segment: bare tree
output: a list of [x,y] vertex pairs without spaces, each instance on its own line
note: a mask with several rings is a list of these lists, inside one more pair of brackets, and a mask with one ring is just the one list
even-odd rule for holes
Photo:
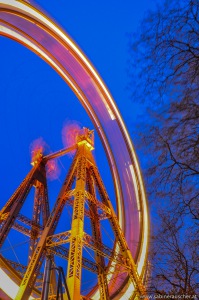
[[131,86],[135,86],[132,92],[132,98],[151,102],[163,100],[170,98],[181,99],[189,94],[194,98],[198,95],[199,91],[198,87],[199,73],[199,4],[198,0],[166,0],[158,6],[154,12],[149,12],[140,27],[140,30],[133,35],[131,41],[131,58],[129,64],[129,72],[132,79]]
[[194,231],[183,224],[182,220],[173,218],[164,212],[160,213],[161,226],[157,233],[156,237],[153,240],[153,244],[151,254],[152,261],[151,276],[151,280],[149,284],[149,293],[160,295],[170,295],[172,300],[172,296],[183,295],[188,296],[193,298],[199,295],[199,252],[196,250],[198,246],[194,236],[189,233]]
[[156,10],[148,13],[142,23],[138,32],[131,37],[131,43],[129,70],[131,81],[130,87],[133,100],[143,104],[144,113],[141,117],[142,121],[139,125],[138,142],[139,146],[147,157],[146,169],[147,189],[150,196],[152,215],[152,222],[153,236],[151,250],[152,275],[150,285],[150,291],[157,294],[178,295],[189,295],[193,296],[199,294],[198,260],[199,256],[199,232],[198,228],[199,216],[199,0],[166,1],[158,6]]
[[141,143],[147,145],[147,150],[153,154],[153,160],[151,160],[146,173],[147,177],[150,178],[149,191],[152,197],[159,199],[163,199],[173,205],[174,210],[176,215],[188,214],[191,215],[194,220],[199,221],[199,104],[191,98],[185,97],[181,102],[174,102],[165,110],[161,111],[161,115],[153,116],[153,122],[157,125],[152,125],[150,128],[150,132],[143,136]]

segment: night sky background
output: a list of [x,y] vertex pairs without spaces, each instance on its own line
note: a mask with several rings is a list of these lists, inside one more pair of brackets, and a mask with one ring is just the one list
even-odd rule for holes
[[[1,136],[0,161],[1,166],[0,179],[0,186],[1,192],[0,205],[3,206],[31,168],[30,163],[31,158],[30,151],[32,142],[41,137],[48,144],[47,152],[56,151],[63,148],[62,131],[64,124],[75,121],[81,126],[93,128],[92,124],[83,108],[76,97],[59,75],[49,66],[32,52],[21,45],[7,38],[0,36],[0,98],[1,102],[0,117]],[[129,34],[136,30],[145,12],[155,6],[154,1],[150,0],[98,1],[66,1],[62,0],[50,1],[34,1],[39,6],[61,26],[72,38],[76,42],[92,63],[99,73],[110,91],[117,105],[126,124],[132,139],[137,117],[140,113],[140,107],[130,99],[130,93],[127,87],[130,80],[127,73],[129,54]],[[102,173],[108,192],[113,196],[113,189],[106,159],[98,137],[96,135],[96,146],[95,155],[98,166]],[[10,257],[15,256],[19,262],[24,263],[17,245],[25,240],[16,234],[3,248],[8,250]],[[52,183],[51,198],[58,187],[71,158],[59,162],[61,173],[60,177]],[[14,252],[9,243],[15,248]]]

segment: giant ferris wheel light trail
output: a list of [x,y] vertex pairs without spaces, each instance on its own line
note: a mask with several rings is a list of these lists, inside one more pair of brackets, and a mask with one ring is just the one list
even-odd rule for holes
[[[104,147],[109,163],[114,183],[118,213],[117,218],[119,226],[125,235],[125,239],[127,243],[136,266],[136,271],[140,281],[144,281],[146,270],[148,245],[149,241],[149,224],[147,202],[141,172],[133,146],[126,128],[114,101],[105,85],[97,72],[82,52],[70,37],[45,15],[35,7],[24,1],[4,0],[0,0],[0,34],[24,45],[43,59],[60,75],[71,88],[78,98],[92,121]],[[16,296],[20,285],[19,280],[12,267],[1,257],[0,264],[0,275],[3,279],[0,283],[0,288],[9,295],[11,284],[14,295],[10,295],[11,299]],[[114,299],[133,299],[134,295],[135,285],[127,273],[120,281],[120,287],[114,292]],[[90,299],[99,299],[100,295],[99,288],[89,295]],[[117,263],[114,262],[110,265],[113,271],[117,272]],[[34,299],[34,297],[30,296],[29,299]],[[25,298],[15,298],[18,299],[27,299]]]

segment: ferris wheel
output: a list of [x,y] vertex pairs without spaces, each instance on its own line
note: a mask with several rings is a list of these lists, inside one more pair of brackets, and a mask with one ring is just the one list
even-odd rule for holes
[[[73,91],[86,111],[94,125],[103,145],[109,164],[114,184],[117,208],[117,218],[114,214],[114,210],[109,204],[101,179],[94,161],[90,152],[93,146],[91,132],[87,131],[80,134],[75,147],[77,151],[77,162],[83,152],[96,168],[89,172],[87,185],[91,187],[91,181],[95,181],[96,185],[102,196],[102,200],[97,204],[90,195],[86,198],[103,210],[111,210],[110,218],[115,236],[114,248],[108,252],[101,244],[101,251],[94,249],[98,254],[108,259],[108,263],[100,261],[104,268],[105,272],[108,276],[104,275],[105,279],[104,287],[101,292],[100,282],[86,295],[82,296],[82,299],[126,299],[136,299],[141,295],[147,300],[145,285],[147,270],[147,256],[149,240],[149,223],[147,201],[141,172],[134,148],[124,123],[116,105],[106,86],[95,69],[73,40],[48,17],[42,12],[28,2],[11,0],[0,0],[0,34],[22,44],[42,58],[60,75]],[[41,293],[35,284],[30,285],[35,270],[31,269],[33,261],[33,253],[24,269],[24,278],[28,278],[28,284],[20,276],[24,266],[18,266],[21,272],[16,273],[17,264],[9,261],[0,255],[0,274],[4,279],[0,281],[0,288],[12,299],[41,299]],[[11,211],[7,208],[14,199],[27,188],[25,184],[31,184],[30,177],[40,182],[36,175],[38,165],[35,164],[23,183],[1,211],[1,223],[2,245],[14,221],[17,217],[25,220],[19,213],[11,215]],[[119,262],[122,251],[124,251],[124,256],[128,261],[128,266]],[[81,268],[95,265],[83,258]],[[84,243],[96,244],[93,240],[85,235]],[[50,157],[43,156],[41,161],[45,163]],[[47,234],[44,239],[54,238],[51,230],[51,235]],[[48,220],[53,212],[49,212],[46,216],[46,224]],[[80,287],[76,298],[72,296],[72,299],[80,299]],[[71,190],[71,185],[67,192],[76,199]],[[45,254],[37,257],[38,263]],[[38,250],[35,240],[34,253]],[[41,230],[41,237],[45,230],[45,226]],[[68,254],[71,258],[71,247]],[[92,194],[92,186],[88,193]],[[81,150],[83,142],[85,149]],[[72,287],[73,292],[78,287]],[[118,282],[114,286],[111,282]],[[27,286],[31,286],[28,293]],[[74,169],[76,173],[78,173],[78,169]],[[115,217],[118,221],[114,223]],[[5,233],[2,228],[6,228]],[[121,250],[122,245],[125,250]],[[5,221],[9,219],[10,213],[10,221]],[[42,275],[38,273],[38,277]]]

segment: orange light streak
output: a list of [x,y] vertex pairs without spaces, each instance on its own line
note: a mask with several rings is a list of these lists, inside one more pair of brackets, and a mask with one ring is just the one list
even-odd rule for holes
[[[77,122],[73,121],[69,121],[67,122],[66,122],[62,130],[62,140],[65,148],[68,148],[76,144],[77,140],[77,137],[81,130],[81,128]],[[70,155],[74,155],[75,151],[76,150],[72,150],[69,154]]]
[[31,158],[31,164],[33,165],[38,162],[41,157],[42,157],[47,146],[46,142],[44,141],[42,137],[41,137],[37,139],[32,142],[30,146]]
[[[123,194],[120,189],[119,180],[117,173],[117,169],[113,159],[114,153],[111,152],[109,145],[106,144],[108,140],[113,140],[108,130],[104,130],[103,121],[107,115],[112,122],[107,122],[111,128],[118,122],[125,140],[125,143],[129,150],[130,156],[130,160],[134,169],[130,180],[135,184],[134,172],[135,172],[138,186],[140,193],[140,199],[137,198],[137,190],[131,192],[133,196],[135,193],[134,202],[140,201],[141,213],[142,217],[139,221],[138,228],[141,224],[142,234],[142,239],[139,248],[139,253],[137,261],[138,271],[139,274],[143,274],[145,270],[145,264],[147,257],[149,226],[148,210],[144,187],[140,170],[136,155],[129,136],[119,112],[109,92],[97,72],[74,42],[54,23],[42,13],[41,13],[35,8],[23,1],[7,0],[0,0],[0,7],[8,7],[10,11],[14,11],[16,15],[18,11],[21,12],[28,16],[32,16],[35,21],[35,30],[39,30],[41,24],[45,24],[45,34],[47,34],[48,30],[59,37],[60,46],[63,40],[67,46],[66,57],[70,56],[67,62],[74,62],[69,54],[75,53],[75,57],[78,62],[79,66],[83,67],[87,70],[80,74],[80,68],[78,68],[78,77],[71,67],[66,73],[65,70],[66,66],[62,66],[51,59],[54,56],[48,55],[49,51],[45,52],[45,48],[40,48],[38,42],[33,43],[34,39],[30,40],[25,36],[21,35],[14,30],[7,28],[1,22],[0,29],[0,34],[2,34],[20,42],[43,58],[47,62],[60,74],[69,85],[86,108],[92,118],[100,136],[104,142],[113,170],[114,180],[118,197],[118,206],[121,207],[122,197],[119,196]],[[86,93],[85,83],[89,81],[85,74],[88,69],[89,70],[91,87],[97,88],[98,92],[95,96],[94,100],[104,104],[100,106],[101,111],[94,112],[95,107],[91,105],[94,101],[92,96],[93,94]],[[127,284],[121,292],[117,299],[126,299],[127,295],[132,295],[132,291],[134,288],[132,284]],[[119,220],[122,228],[122,219],[125,218],[121,209],[119,211]],[[124,151],[124,157],[128,163],[129,161],[127,153]],[[98,114],[101,116],[103,112],[104,119],[100,121]],[[127,183],[125,181],[125,185],[122,187],[125,192]],[[97,295],[93,295],[92,299],[98,299]],[[74,75],[76,80],[70,80]],[[122,142],[117,134],[119,143]],[[105,134],[107,134],[108,139],[107,140]],[[116,162],[118,158],[115,156]],[[31,36],[30,31],[28,36]],[[114,140],[115,141],[117,146],[117,140]],[[100,97],[95,98],[99,95]]]
[[[31,164],[34,165],[39,162],[42,157],[43,157],[44,153],[49,147],[42,137],[40,137],[32,142],[30,146],[31,156]],[[50,159],[52,160],[48,160],[46,164],[46,174],[48,179],[53,180],[58,179],[60,175],[61,171],[59,167],[56,159]]]
[[46,172],[47,178],[49,178],[51,180],[55,180],[59,178],[61,171],[58,165],[57,160],[53,159],[48,161],[47,160],[46,167]]

